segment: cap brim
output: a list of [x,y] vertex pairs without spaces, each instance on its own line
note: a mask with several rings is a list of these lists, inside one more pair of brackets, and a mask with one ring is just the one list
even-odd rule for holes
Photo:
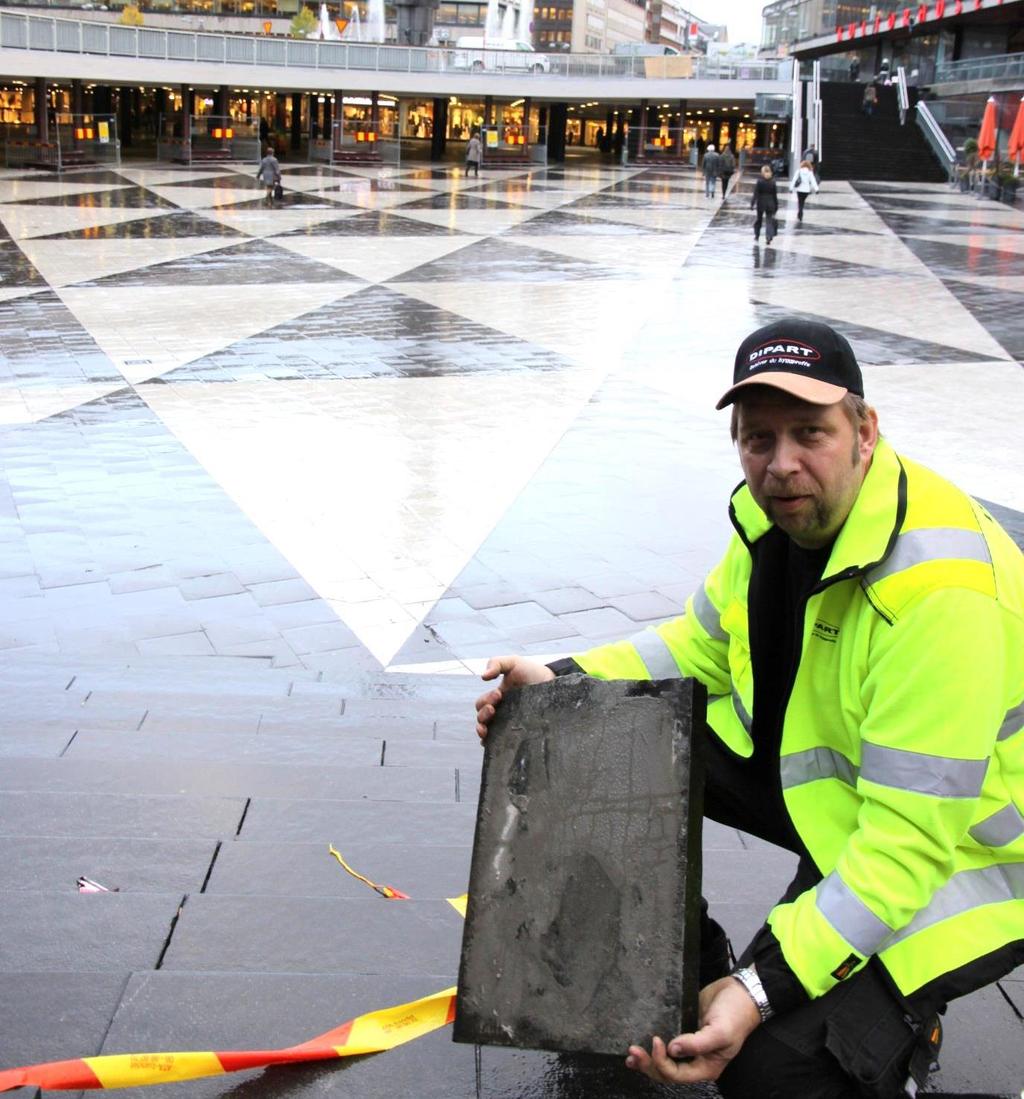
[[748,386],[768,386],[782,390],[806,402],[821,405],[835,404],[846,396],[849,390],[843,387],[797,374],[778,371],[771,371],[758,374],[732,386],[722,397],[716,405],[716,409],[720,410],[735,401],[738,392]]

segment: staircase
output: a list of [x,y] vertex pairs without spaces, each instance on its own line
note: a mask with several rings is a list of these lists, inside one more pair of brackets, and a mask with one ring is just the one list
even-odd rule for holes
[[862,111],[864,84],[834,82],[821,84],[822,116],[822,177],[831,180],[874,180],[920,182],[944,182],[947,176],[916,124],[913,105],[917,98],[915,90],[911,90],[911,108],[908,112],[905,125],[900,125],[896,86],[877,86],[878,104],[872,116],[868,117]]

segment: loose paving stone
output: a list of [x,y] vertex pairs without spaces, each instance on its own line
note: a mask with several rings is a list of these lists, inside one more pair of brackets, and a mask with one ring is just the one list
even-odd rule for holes
[[342,828],[326,834],[319,843],[232,842],[222,846],[205,892],[209,895],[320,897],[361,900],[371,896],[368,886],[349,875],[329,853],[328,846],[333,845],[351,867],[378,884],[390,886],[417,900],[445,899],[466,893],[469,877],[470,846],[452,847],[436,845],[395,844],[382,837],[376,843],[352,843]]
[[614,1054],[652,1036],[688,1032],[696,1027],[703,770],[692,732],[704,726],[706,694],[696,681],[600,682],[585,676],[568,676],[510,693],[496,713],[487,738],[483,782],[474,847],[454,1037],[459,1041],[567,1051]]
[[24,837],[0,837],[0,892],[74,892],[77,878],[83,875],[121,893],[182,893],[200,890],[216,852],[216,843],[211,840],[138,839],[129,837],[56,838],[51,836]]
[[457,969],[462,920],[451,906],[440,900],[390,901],[371,893],[367,899],[332,899],[317,897],[233,896],[193,895],[185,906],[163,960],[163,969],[295,973],[372,973],[382,976],[403,975],[412,971],[452,983]]
[[118,893],[79,894],[73,890],[67,895],[55,893],[10,893],[0,897],[0,920],[6,931],[0,942],[0,973],[26,972],[126,974],[134,969],[156,966],[183,898],[179,893],[140,894]]

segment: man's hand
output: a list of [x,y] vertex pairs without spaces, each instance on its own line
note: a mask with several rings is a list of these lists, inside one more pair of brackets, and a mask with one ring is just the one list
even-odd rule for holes
[[[669,1042],[667,1048],[660,1037],[653,1038],[651,1055],[639,1046],[631,1046],[625,1064],[660,1083],[683,1084],[717,1079],[728,1063],[739,1051],[747,1037],[760,1024],[760,1015],[751,997],[740,983],[731,977],[725,977],[710,984],[701,991],[699,1000],[701,1029],[695,1033],[679,1035]],[[693,1058],[681,1063],[676,1058]]]
[[533,660],[518,656],[504,656],[490,659],[482,676],[483,680],[488,681],[503,675],[501,683],[498,687],[480,696],[476,701],[477,720],[476,731],[481,740],[485,740],[488,730],[488,725],[504,695],[508,689],[550,681],[555,678],[555,673],[545,665]]

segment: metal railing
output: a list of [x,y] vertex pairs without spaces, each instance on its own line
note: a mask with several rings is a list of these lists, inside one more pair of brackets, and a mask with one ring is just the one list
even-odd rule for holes
[[951,181],[955,176],[956,153],[925,101],[918,101],[916,105],[916,121],[926,140],[946,170]]
[[[646,78],[645,58],[594,54],[546,54],[521,51],[472,50],[472,60],[482,59],[481,65],[465,65],[467,51],[446,47],[408,47],[380,44],[316,41],[145,28],[0,11],[0,48],[158,60],[325,70],[352,70],[402,72],[465,73],[477,69],[485,75],[502,74],[571,77]],[[691,76],[680,79],[775,81],[789,78],[792,62],[758,61],[714,62],[694,58]]]
[[1024,53],[1016,53],[968,59],[951,62],[941,62],[936,64],[934,83],[960,82],[1024,77]]
[[906,117],[910,107],[909,93],[905,68],[902,66],[897,67],[897,97],[900,125],[902,126],[906,124]]

